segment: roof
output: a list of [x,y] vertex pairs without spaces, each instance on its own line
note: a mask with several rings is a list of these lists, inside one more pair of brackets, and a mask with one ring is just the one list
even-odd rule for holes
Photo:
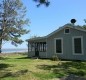
[[42,37],[37,37],[29,39],[26,41],[31,41],[36,40],[45,39],[60,31],[65,28],[71,28],[81,31],[86,32],[86,30],[79,26],[76,26],[72,24],[65,24],[64,26],[60,27],[56,30],[46,36]]
[[86,32],[86,30],[79,26],[76,26],[72,24],[65,24],[65,25],[59,28],[46,36],[47,37],[49,37],[58,32],[65,28],[71,28],[81,31]]
[[46,39],[46,36],[42,37],[37,37],[29,39],[26,41],[31,41],[43,39]]

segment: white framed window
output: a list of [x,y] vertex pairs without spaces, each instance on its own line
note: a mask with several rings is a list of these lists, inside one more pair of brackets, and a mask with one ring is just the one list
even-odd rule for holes
[[57,54],[63,54],[63,38],[55,38],[54,40],[55,52]]
[[73,54],[76,55],[83,55],[83,37],[81,36],[75,36],[73,37],[72,38],[72,43],[73,47],[72,45],[73,50]]
[[70,28],[65,28],[64,30],[64,34],[69,34],[70,32]]

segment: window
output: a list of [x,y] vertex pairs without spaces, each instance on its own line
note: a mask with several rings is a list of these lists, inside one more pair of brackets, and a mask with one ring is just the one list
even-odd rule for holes
[[38,46],[39,47],[39,51],[42,52],[46,52],[46,47],[47,49],[46,42],[40,42]]
[[62,53],[62,39],[55,39],[55,52],[58,53]]
[[46,52],[47,48],[47,46],[46,42],[33,42],[35,43],[29,43],[28,46],[29,53],[31,51],[35,51]]
[[82,54],[83,53],[82,46],[83,48],[82,37],[74,37],[73,40],[73,48],[74,54]]
[[70,29],[68,28],[67,27],[64,31],[65,34],[69,34],[70,33]]
[[29,43],[28,46],[29,53],[31,51],[35,51],[34,44],[35,43]]

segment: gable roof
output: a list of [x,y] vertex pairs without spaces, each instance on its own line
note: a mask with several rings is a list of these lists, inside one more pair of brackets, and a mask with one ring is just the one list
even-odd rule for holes
[[78,26],[76,26],[72,24],[65,24],[65,25],[59,28],[46,36],[47,37],[49,37],[58,32],[65,28],[71,28],[81,31],[86,32],[86,30],[85,30],[82,28]]
[[81,31],[86,32],[86,30],[81,27],[73,25],[74,24],[65,24],[65,25],[59,28],[46,36],[42,37],[38,37],[26,40],[28,41],[32,41],[36,40],[45,39],[55,34],[56,33],[57,33],[65,28],[70,28],[75,29]]

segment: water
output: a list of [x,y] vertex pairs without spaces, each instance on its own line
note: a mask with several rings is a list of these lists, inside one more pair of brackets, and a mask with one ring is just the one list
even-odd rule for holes
[[28,52],[28,49],[2,49],[2,53],[11,53],[22,52]]

